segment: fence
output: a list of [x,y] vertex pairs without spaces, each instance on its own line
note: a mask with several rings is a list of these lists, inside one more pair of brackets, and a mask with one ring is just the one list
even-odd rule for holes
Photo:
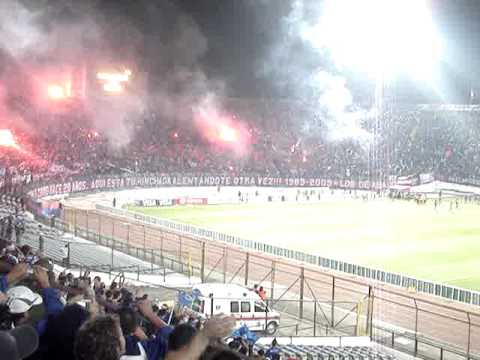
[[461,302],[473,305],[480,305],[480,292],[468,290],[424,280],[416,279],[408,276],[402,275],[336,260],[326,258],[263,243],[244,239],[191,225],[179,223],[155,217],[145,215],[121,209],[117,209],[100,205],[96,205],[97,209],[121,216],[138,220],[147,223],[161,226],[176,232],[181,232],[193,236],[235,245],[246,248],[314,265],[318,265],[325,268],[364,278],[382,282],[388,284],[402,287],[408,289],[414,289],[416,292],[443,297],[447,299]]
[[[361,303],[368,308],[367,328],[374,340],[396,347],[405,346],[416,356],[422,355],[427,347],[432,347],[438,354],[432,356],[429,350],[429,357],[438,358],[473,358],[480,353],[480,313],[457,306],[446,305],[443,300],[410,295],[405,291],[392,289],[386,286],[375,286],[370,282],[339,275],[320,269],[317,265],[305,264],[245,249],[254,247],[254,242],[240,243],[240,239],[226,236],[224,240],[209,240],[207,236],[214,236],[212,232],[205,230],[205,236],[196,236],[186,233],[181,228],[175,229],[167,228],[163,221],[136,214],[132,215],[116,209],[115,214],[67,208],[64,212],[64,220],[72,230],[87,229],[91,239],[95,237],[108,237],[124,243],[127,248],[151,248],[159,250],[161,254],[195,266],[202,281],[221,281],[227,283],[236,283],[250,286],[256,283],[267,289],[269,299],[298,300],[298,318],[304,318],[306,301],[331,302],[330,325],[335,325],[338,320],[337,310],[350,311],[342,302]],[[274,249],[264,245],[259,251]]]
[[[61,263],[68,268],[104,272],[127,279],[136,281],[141,284],[162,288],[163,300],[168,302],[176,298],[182,285],[168,286],[166,281],[169,275],[176,277],[178,273],[188,276],[188,284],[192,281],[199,278],[201,269],[187,259],[178,258],[178,254],[167,253],[158,249],[137,247],[79,226],[69,229],[69,224],[56,219],[54,226],[62,230],[71,230],[79,237],[88,239],[95,242],[65,241],[57,237],[40,237],[33,233],[22,238],[22,244],[27,244],[35,248],[41,248],[44,254],[56,262]],[[316,336],[347,335],[351,336],[366,335],[368,331],[368,306],[364,306],[367,299],[359,303],[348,301],[337,302],[287,298],[282,295],[278,298],[272,298],[265,300],[269,308],[281,312],[281,320],[277,334],[283,336]],[[211,273],[208,281],[223,281],[223,277]],[[62,251],[63,247],[69,248],[67,254]],[[217,301],[226,300],[218,297],[213,297]],[[302,307],[302,318],[297,317]],[[169,297],[165,297],[165,289]]]

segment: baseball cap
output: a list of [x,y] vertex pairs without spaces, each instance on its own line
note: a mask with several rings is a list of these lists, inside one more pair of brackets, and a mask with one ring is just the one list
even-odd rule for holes
[[27,312],[32,307],[36,305],[42,304],[42,297],[38,294],[35,293],[27,287],[23,286],[17,286],[8,290],[6,294],[8,299],[7,300],[7,305],[11,314],[19,314]]
[[37,331],[31,326],[27,325],[23,325],[9,331],[0,331],[0,354],[2,354],[2,359],[17,360],[23,359],[31,355],[38,347],[39,341]]

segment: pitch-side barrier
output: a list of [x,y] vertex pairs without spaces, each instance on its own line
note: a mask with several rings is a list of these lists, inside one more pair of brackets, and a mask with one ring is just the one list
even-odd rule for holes
[[126,248],[148,248],[155,248],[169,257],[195,266],[197,270],[196,276],[207,282],[216,281],[246,285],[261,284],[267,291],[267,296],[272,299],[296,300],[298,304],[297,317],[303,319],[311,312],[307,303],[310,299],[323,302],[330,301],[332,305],[327,316],[330,321],[330,327],[336,327],[338,322],[343,323],[343,316],[355,311],[345,305],[344,301],[360,304],[367,313],[367,330],[375,341],[398,348],[415,355],[433,359],[473,359],[480,351],[480,313],[459,303],[451,304],[441,298],[412,294],[403,289],[384,286],[379,282],[348,276],[319,267],[317,263],[310,264],[264,253],[263,248],[253,251],[231,236],[224,241],[189,234],[181,231],[182,224],[175,224],[168,228],[162,225],[160,220],[150,218],[141,214],[123,214],[123,210],[114,209],[115,213],[96,210],[84,210],[67,207],[64,212],[65,226],[81,235],[87,229],[87,236],[95,241],[107,237],[123,243]]
[[326,258],[255,241],[244,239],[210,230],[192,225],[185,224],[122,209],[115,208],[96,204],[97,210],[106,212],[121,216],[130,218],[166,228],[170,230],[201,238],[222,242],[265,253],[310,264],[356,276],[373,280],[405,288],[411,291],[433,295],[456,301],[473,305],[480,305],[480,292],[473,291],[426,280],[417,279],[412,277],[337,260]]

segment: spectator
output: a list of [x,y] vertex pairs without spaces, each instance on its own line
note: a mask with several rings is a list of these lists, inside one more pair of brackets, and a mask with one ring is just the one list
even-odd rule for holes
[[168,324],[170,319],[171,313],[172,315],[172,310],[170,310],[167,304],[162,304],[162,305],[158,311],[158,315],[164,322]]
[[[101,287],[102,281],[101,283],[101,278],[99,276],[95,276],[94,279],[93,283],[93,287],[95,291],[100,289]],[[105,287],[104,285],[103,288]]]
[[121,355],[125,352],[125,344],[123,335],[119,323],[114,317],[108,315],[106,316],[99,316],[84,323],[78,331],[74,346],[75,360],[119,360]]
[[0,355],[2,359],[9,360],[17,360],[24,359],[31,355],[37,349],[39,340],[36,331],[30,326],[23,325],[9,331],[0,331]]
[[74,359],[74,346],[75,338],[79,328],[90,316],[89,311],[77,304],[67,306],[59,314],[51,316],[48,320],[44,337],[42,339],[44,347],[44,359],[55,360]]
[[137,359],[148,359],[146,352],[141,342],[143,340],[147,340],[148,338],[142,330],[139,325],[139,320],[136,312],[132,309],[127,307],[120,310],[119,315],[120,323],[123,335],[125,339],[125,352],[121,359],[125,360],[134,355]]
[[222,338],[230,334],[235,324],[235,319],[228,317],[213,317],[207,321],[203,329],[192,336],[192,333],[191,329],[181,328],[182,336],[180,340],[173,340],[176,336],[172,331],[171,335],[172,339],[172,344],[170,344],[170,338],[169,341],[169,346],[172,345],[171,349],[170,346],[165,360],[191,360],[198,359],[205,350],[211,338]]
[[258,293],[259,297],[263,300],[266,300],[266,292],[263,287],[264,286],[261,286],[258,291]]
[[266,359],[264,350],[263,349],[259,349],[256,355],[254,355],[254,359],[257,360],[264,360]]
[[74,277],[72,273],[70,271],[66,276],[66,281],[68,286],[72,285],[74,280]]
[[139,325],[139,321],[137,313],[131,308],[126,307],[120,310],[119,314],[122,331],[125,337],[125,353],[122,359],[127,359],[131,356],[136,356],[143,359],[160,359],[165,357],[167,345],[166,340],[160,332],[150,339],[147,336]]
[[64,307],[63,303],[60,300],[60,292],[54,288],[50,287],[49,277],[46,271],[42,267],[38,266],[34,266],[33,273],[38,285],[41,290],[43,301],[47,315],[55,315],[62,311]]
[[[13,287],[7,291],[8,298],[7,303],[10,313],[15,316],[15,324],[17,325],[29,321],[33,321],[40,336],[44,333],[47,323],[48,316],[57,314],[62,311],[64,306],[60,299],[60,294],[57,290],[50,287],[49,278],[47,272],[38,266],[35,266],[33,275],[41,291],[42,296],[38,295],[28,288],[24,286]],[[30,310],[33,306],[42,304],[42,302],[45,309],[46,316],[30,319]]]
[[189,324],[185,323],[186,324],[181,324],[175,327],[175,329],[171,333],[168,339],[168,347],[169,351],[174,352],[180,351],[182,348],[187,346],[191,342],[197,331],[194,327]]
[[[25,231],[25,222],[23,216],[17,212],[16,213],[14,227],[15,225],[15,233],[16,243],[19,244],[21,243],[21,239]],[[25,256],[27,255],[24,251]]]
[[231,341],[228,345],[231,350],[233,350],[238,353],[245,355],[247,355],[249,350],[249,346],[247,342],[243,338],[239,337],[236,337],[235,339]]
[[9,271],[7,275],[0,276],[0,292],[6,292],[7,288],[20,281],[26,277],[28,272],[28,265],[25,263],[21,263],[16,265]]
[[205,351],[205,355],[202,356],[201,359],[216,360],[240,360],[244,359],[245,360],[249,358],[242,356],[238,353],[231,350],[221,347],[217,348],[213,347],[211,348],[207,348],[207,351]]
[[144,334],[140,333],[141,328],[137,327],[136,332],[136,336],[138,340],[142,340],[142,345],[146,352],[148,359],[153,359],[164,358],[167,352],[167,342],[172,331],[172,328],[170,327],[161,319],[157,315],[153,310],[150,300],[139,300],[137,304],[138,309],[145,319],[148,320],[156,331],[152,339],[142,339]]
[[[20,250],[24,257],[33,256],[35,255],[33,249],[28,245],[24,245],[20,247]],[[17,238],[18,240],[18,237]]]
[[273,339],[273,340],[270,347],[265,354],[267,358],[268,358],[271,360],[280,360],[280,349],[278,346],[277,340],[275,339]]
[[31,290],[27,287],[23,286],[17,286],[8,290],[6,294],[7,296],[7,304],[10,314],[14,315],[15,320],[14,321],[15,326],[18,326],[28,321],[29,319],[29,310],[34,306],[42,304],[42,297]]
[[69,257],[70,250],[69,252],[70,248],[69,243],[65,243],[63,246],[62,251],[62,262],[64,266],[69,267],[70,265],[70,260],[69,262],[70,255]]

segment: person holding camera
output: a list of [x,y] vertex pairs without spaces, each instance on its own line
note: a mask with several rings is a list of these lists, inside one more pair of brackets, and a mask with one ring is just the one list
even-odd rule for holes
[[[59,314],[63,310],[64,305],[60,299],[60,295],[58,291],[50,286],[50,282],[48,274],[46,270],[39,266],[35,265],[33,269],[32,279],[34,280],[40,291],[41,295],[34,292],[25,286],[19,286],[11,287],[6,293],[8,298],[7,303],[9,307],[10,313],[15,315],[15,325],[28,321],[30,315],[29,311],[33,306],[43,304],[45,311],[45,316],[40,319],[35,319],[35,327],[40,336],[46,329],[48,316]],[[28,276],[28,264],[19,264],[12,270],[18,281]]]
[[[161,359],[165,357],[167,350],[167,339],[172,329],[154,312],[150,301],[144,298],[135,301],[134,306],[130,301],[123,302],[123,306],[119,313],[120,323],[125,339],[125,353],[121,358],[122,360],[133,359],[146,360]],[[149,338],[140,325],[140,315],[150,322],[156,330],[155,336]],[[122,298],[127,295],[122,294]]]

